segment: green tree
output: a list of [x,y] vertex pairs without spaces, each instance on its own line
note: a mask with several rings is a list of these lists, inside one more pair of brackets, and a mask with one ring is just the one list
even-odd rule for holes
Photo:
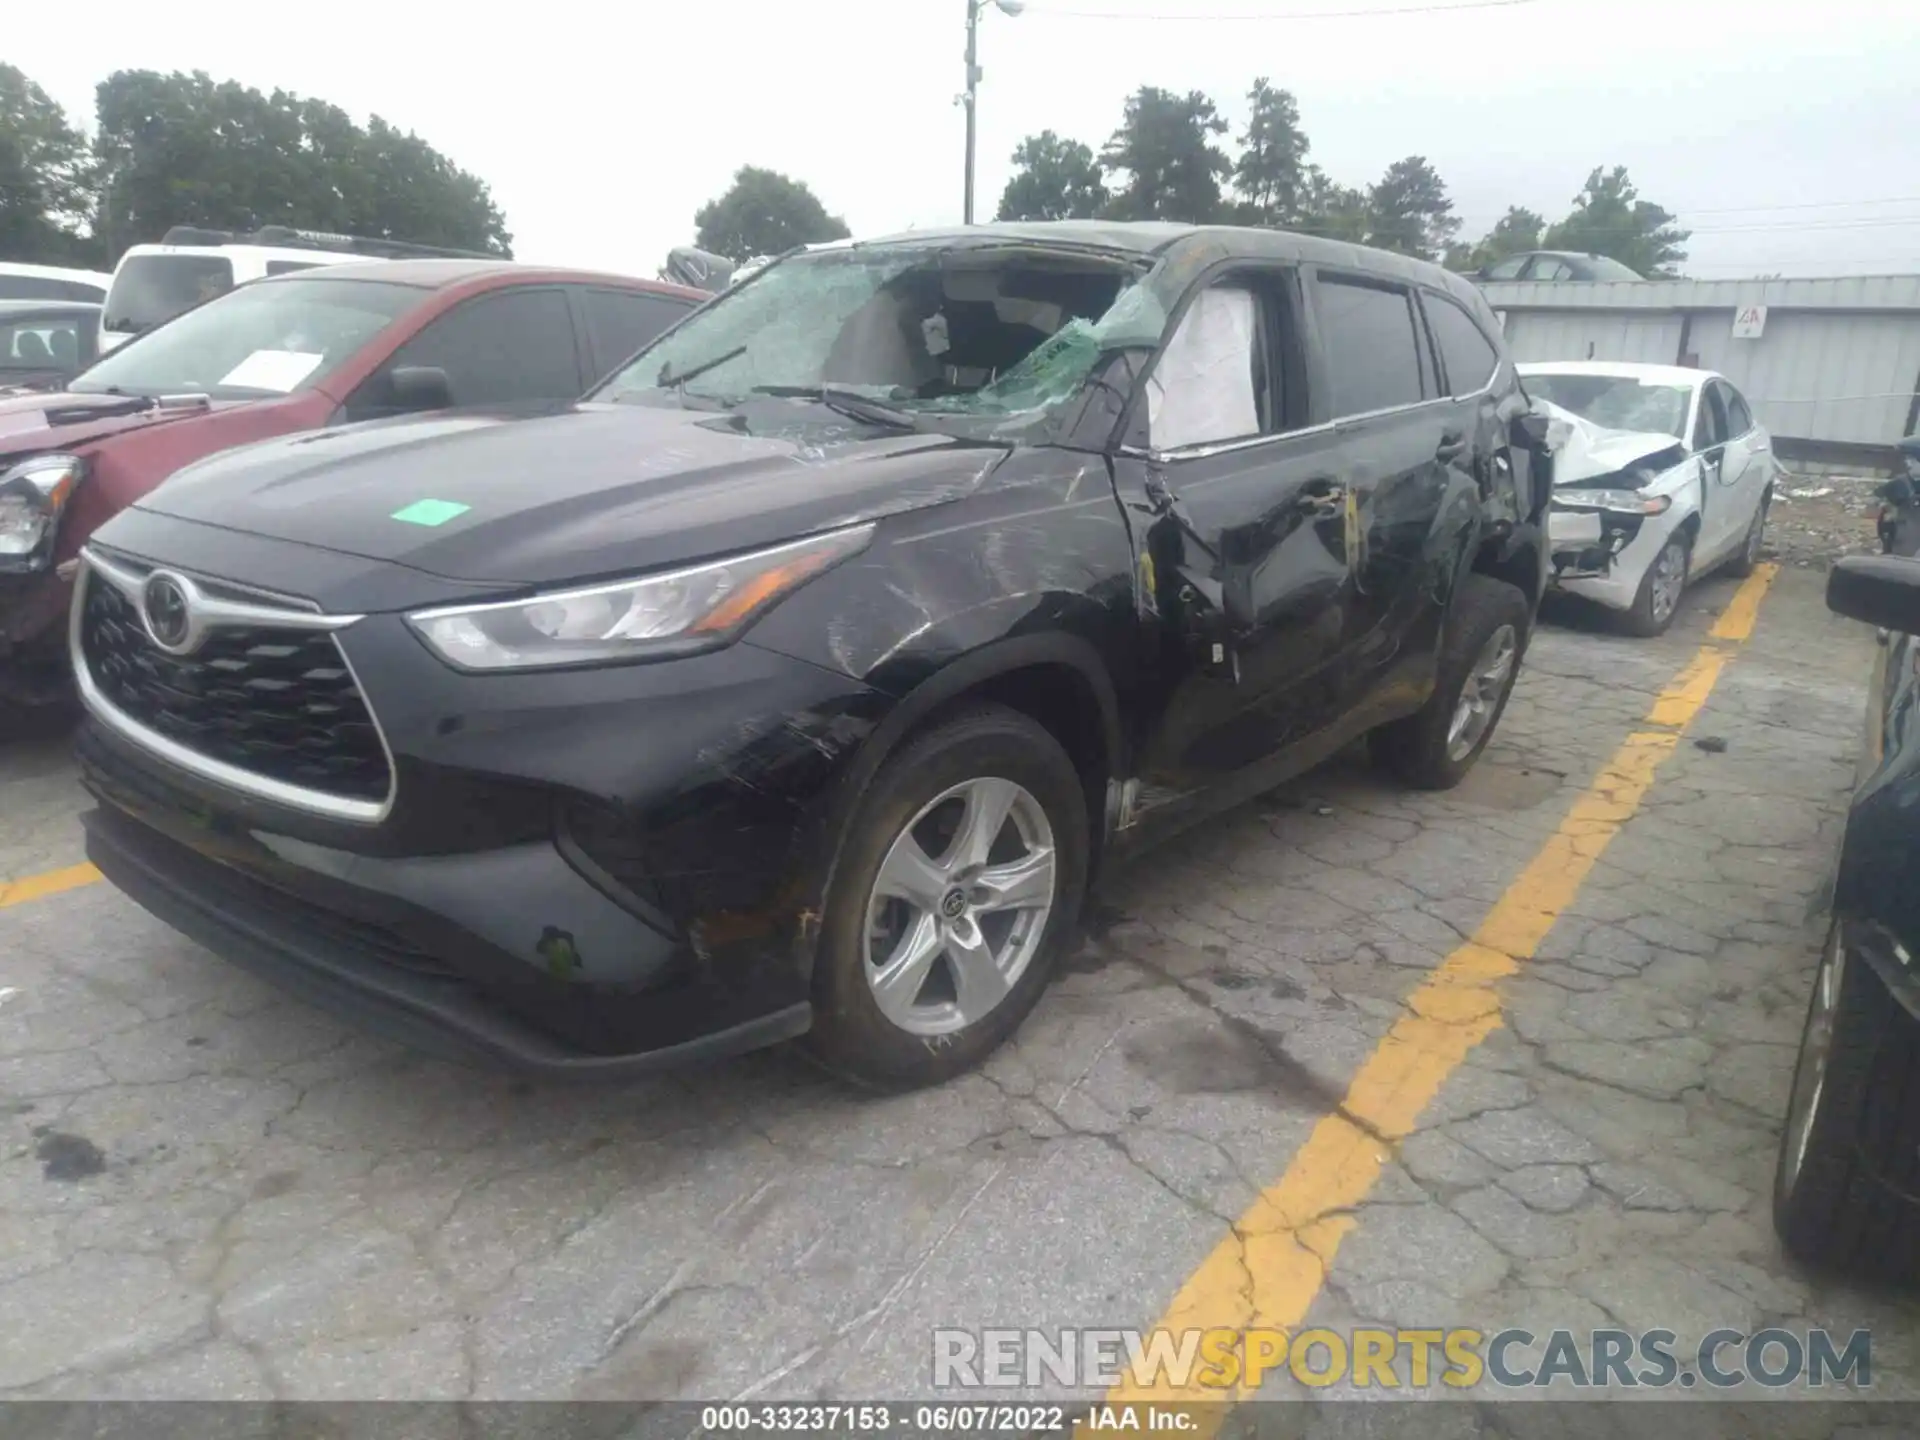
[[1331,239],[1360,243],[1367,242],[1370,225],[1368,198],[1363,192],[1333,181],[1320,167],[1309,165],[1303,182],[1300,218],[1296,226],[1305,232]]
[[1449,245],[1446,261],[1449,268],[1469,274],[1510,256],[1542,248],[1542,237],[1546,222],[1542,216],[1524,207],[1514,206],[1477,242],[1471,245],[1457,242]]
[[1424,157],[1415,155],[1394,162],[1368,193],[1368,243],[1377,247],[1427,259],[1437,259],[1444,255],[1460,226],[1443,181]]
[[1662,207],[1640,199],[1624,166],[1593,168],[1569,215],[1546,231],[1543,247],[1609,256],[1649,278],[1673,278],[1687,255],[1686,245],[1691,233],[1675,224],[1676,217]]
[[807,185],[769,169],[744,165],[737,171],[728,190],[696,212],[696,246],[736,261],[780,253],[799,245],[847,238],[850,233],[843,219],[829,214]]
[[1122,220],[1158,219],[1202,223],[1216,222],[1223,211],[1221,181],[1233,169],[1230,160],[1211,144],[1211,137],[1227,133],[1228,125],[1209,98],[1195,90],[1182,96],[1151,86],[1141,88],[1126,100],[1122,123],[1102,152],[1101,165],[1112,176],[1124,176],[1124,183],[1115,189],[1107,213]]
[[1025,138],[1011,155],[1016,171],[1003,191],[996,216],[1001,221],[1080,219],[1098,216],[1108,201],[1108,193],[1092,150],[1083,143],[1063,139],[1050,129]]
[[360,138],[351,174],[335,182],[348,202],[349,231],[395,239],[510,254],[511,237],[485,183],[456,166],[416,134],[400,130],[374,115]]
[[99,263],[90,241],[83,231],[91,209],[91,155],[85,138],[68,120],[64,111],[41,87],[12,65],[0,63],[0,255],[25,262],[54,264]]
[[1310,143],[1301,128],[1297,103],[1291,92],[1273,87],[1266,78],[1258,78],[1248,93],[1250,119],[1241,140],[1242,149],[1232,171],[1233,186],[1240,200],[1239,216],[1245,224],[1285,227],[1300,221],[1309,177],[1306,159]]
[[510,254],[510,236],[484,182],[461,170],[417,136],[400,131],[375,115],[363,130],[337,107],[276,89],[271,95],[231,82],[216,82],[204,72],[121,71],[97,87],[100,190],[96,228],[112,256],[131,243],[154,241],[175,223],[239,229],[281,224]]

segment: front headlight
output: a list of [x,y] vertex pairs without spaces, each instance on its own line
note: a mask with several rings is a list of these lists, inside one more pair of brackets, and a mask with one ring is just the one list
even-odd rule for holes
[[447,662],[464,671],[499,671],[628,661],[694,653],[727,645],[780,598],[869,544],[875,527],[868,524],[695,567],[609,584],[547,593],[523,600],[436,609],[408,615],[408,624]]
[[1659,515],[1671,508],[1672,500],[1668,495],[1649,495],[1639,491],[1619,489],[1597,489],[1583,490],[1569,488],[1556,493],[1555,502],[1558,507],[1573,509],[1592,509],[1641,515]]
[[80,457],[61,453],[34,456],[0,471],[0,570],[41,570],[51,561],[53,537],[75,487],[85,474],[85,461]]

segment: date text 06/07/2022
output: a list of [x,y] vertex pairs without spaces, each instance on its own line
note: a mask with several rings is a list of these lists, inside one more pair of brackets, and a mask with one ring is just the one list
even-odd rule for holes
[[1070,1430],[1078,1417],[1066,1407],[1058,1404],[928,1403],[903,1402],[890,1404],[726,1404],[705,1406],[701,1412],[700,1430],[711,1433],[814,1433],[844,1435],[876,1435],[891,1432],[1006,1434],[1026,1435]]

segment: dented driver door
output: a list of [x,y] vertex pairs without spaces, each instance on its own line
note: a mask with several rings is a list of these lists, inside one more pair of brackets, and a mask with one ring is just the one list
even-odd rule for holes
[[1161,704],[1141,741],[1143,806],[1259,787],[1257,772],[1294,742],[1325,727],[1340,688],[1331,672],[1346,640],[1352,588],[1346,549],[1348,503],[1338,460],[1340,441],[1330,427],[1308,428],[1296,275],[1287,270],[1232,274],[1194,295],[1146,379],[1147,445],[1127,448],[1116,458],[1116,480],[1140,541],[1139,601],[1152,643]]

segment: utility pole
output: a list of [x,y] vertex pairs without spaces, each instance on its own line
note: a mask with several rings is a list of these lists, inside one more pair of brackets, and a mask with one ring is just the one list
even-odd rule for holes
[[980,73],[977,61],[977,29],[983,0],[966,0],[966,88],[962,100],[965,110],[966,129],[963,224],[970,226],[974,223],[975,162],[977,133],[976,114],[977,89]]
[[[977,58],[977,33],[980,16],[989,0],[966,0],[966,88],[957,100],[966,110],[966,140],[963,215],[963,224],[974,224],[975,168],[977,135],[976,112],[977,91],[981,73]],[[1018,16],[1026,7],[1026,0],[991,0],[1007,16]]]

